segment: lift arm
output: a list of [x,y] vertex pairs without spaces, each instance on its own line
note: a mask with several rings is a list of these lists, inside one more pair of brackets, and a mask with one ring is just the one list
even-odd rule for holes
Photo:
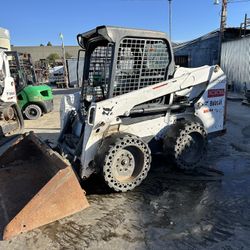
[[155,99],[169,94],[174,93],[206,83],[209,83],[212,76],[216,70],[218,75],[224,74],[221,70],[217,70],[217,66],[206,66],[197,68],[172,79],[165,81],[125,94],[109,99],[99,102],[95,103],[91,106],[89,110],[88,121],[89,125],[96,125],[100,123],[108,123],[115,120],[118,116],[129,116],[130,112],[135,106]]

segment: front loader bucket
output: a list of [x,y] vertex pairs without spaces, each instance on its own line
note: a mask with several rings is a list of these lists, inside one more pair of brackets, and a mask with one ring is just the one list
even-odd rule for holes
[[0,231],[3,232],[3,239],[6,240],[14,236],[52,222],[85,209],[89,206],[88,202],[83,191],[71,166],[64,161],[60,156],[37,138],[32,132],[17,139],[7,151],[0,156]]

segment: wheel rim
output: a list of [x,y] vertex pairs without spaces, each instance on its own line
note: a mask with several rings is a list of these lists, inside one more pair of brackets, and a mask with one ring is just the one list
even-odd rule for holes
[[133,154],[129,151],[125,149],[122,149],[115,154],[112,166],[112,170],[115,177],[118,181],[125,181],[129,179],[133,176],[133,174],[135,167],[135,160]]
[[196,132],[191,132],[191,133],[187,135],[186,140],[183,142],[181,150],[181,159],[187,163],[188,164],[194,164],[199,161],[202,156],[205,143],[204,140],[203,136],[200,133]]
[[111,165],[111,170],[112,174],[117,181],[121,183],[126,183],[136,178],[141,172],[144,166],[144,156],[142,150],[135,146],[127,146],[129,147],[122,148],[116,152],[115,153],[112,160]]
[[36,109],[34,108],[30,108],[28,112],[29,115],[33,117],[36,117],[38,113]]

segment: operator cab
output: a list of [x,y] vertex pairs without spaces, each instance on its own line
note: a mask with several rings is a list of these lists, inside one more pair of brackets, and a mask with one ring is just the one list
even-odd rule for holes
[[173,54],[169,40],[165,33],[147,30],[143,30],[104,26],[100,26],[90,31],[79,35],[78,34],[77,39],[80,46],[85,52],[85,56],[82,86],[82,99],[89,102],[94,102],[120,95],[169,79],[174,74],[174,60]]

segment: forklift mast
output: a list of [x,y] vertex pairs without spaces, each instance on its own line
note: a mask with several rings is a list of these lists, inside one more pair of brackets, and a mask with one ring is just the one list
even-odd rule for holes
[[8,57],[10,67],[10,71],[12,76],[15,80],[16,88],[17,93],[18,93],[25,87],[29,85],[36,85],[37,81],[36,73],[35,72],[32,61],[31,55],[26,53],[19,53],[16,51],[8,51],[4,53],[6,53]]

